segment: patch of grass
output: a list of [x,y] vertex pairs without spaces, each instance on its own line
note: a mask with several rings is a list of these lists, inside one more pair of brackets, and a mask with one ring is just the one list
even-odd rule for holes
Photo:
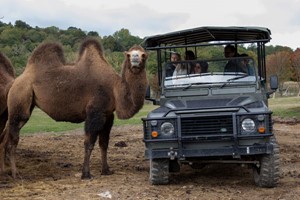
[[[29,120],[21,130],[21,134],[26,134],[42,132],[59,132],[73,130],[81,128],[82,130],[84,127],[84,123],[79,123],[61,122],[57,122],[51,118],[46,114],[44,112],[37,108],[35,108]],[[145,104],[141,110],[135,115],[131,118],[127,120],[121,120],[116,117],[115,118],[114,126],[126,125],[128,124],[133,125],[138,124],[142,124],[142,122],[141,118],[146,117],[147,113],[152,110],[156,107],[150,104]]]
[[[57,122],[52,119],[48,116],[42,111],[36,107],[33,112],[31,117],[28,122],[21,130],[21,134],[27,134],[41,132],[59,132],[78,129],[83,129],[85,123],[81,123],[75,124],[77,123],[63,122]],[[269,106],[273,112],[273,116],[276,116],[284,119],[289,118],[295,118],[300,119],[300,97],[283,97],[281,98],[269,99]],[[131,125],[135,125],[142,124],[141,118],[146,117],[149,112],[157,107],[151,104],[145,104],[141,110],[135,115],[131,118],[126,120],[121,120],[116,117],[115,118],[114,126]]]
[[269,106],[270,108],[273,112],[273,116],[276,116],[284,119],[291,118],[295,118],[300,119],[300,97],[283,97],[281,98],[269,99]]
[[77,123],[79,124],[67,122],[57,122],[51,118],[45,113],[39,109],[35,108],[29,120],[21,130],[21,134],[25,134],[41,132],[59,132],[63,131],[72,130],[79,128],[83,128],[83,123]]

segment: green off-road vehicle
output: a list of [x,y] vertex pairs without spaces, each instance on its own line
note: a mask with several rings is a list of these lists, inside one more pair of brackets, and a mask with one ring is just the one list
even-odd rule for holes
[[[145,38],[144,45],[147,50],[157,52],[157,68],[159,91],[159,95],[150,95],[150,88],[147,92],[146,99],[151,100],[158,107],[143,118],[145,153],[146,158],[150,160],[150,183],[155,184],[169,184],[169,172],[180,172],[180,167],[186,164],[196,169],[209,164],[224,164],[229,163],[246,164],[253,168],[254,180],[255,184],[261,187],[273,187],[277,185],[279,178],[279,148],[273,130],[272,113],[268,107],[268,97],[277,89],[278,81],[276,76],[270,76],[267,81],[265,54],[265,44],[269,42],[271,33],[269,29],[261,27],[200,27],[152,36]],[[234,56],[229,58],[224,56],[224,49],[226,45],[232,45],[235,49]],[[171,62],[170,58],[175,53],[182,55],[181,61]],[[186,51],[192,51],[195,56],[188,61],[183,58]],[[201,66],[201,73],[195,71],[196,65]]]

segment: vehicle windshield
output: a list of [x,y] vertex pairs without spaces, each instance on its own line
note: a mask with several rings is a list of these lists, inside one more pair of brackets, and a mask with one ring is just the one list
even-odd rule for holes
[[256,69],[254,61],[251,57],[241,57],[237,58],[226,59],[212,60],[206,60],[208,61],[200,60],[187,61],[173,62],[169,62],[165,64],[164,71],[165,76],[164,80],[164,84],[165,88],[180,87],[185,87],[195,85],[213,85],[217,84],[223,86],[233,84],[247,84],[256,82],[257,76]]

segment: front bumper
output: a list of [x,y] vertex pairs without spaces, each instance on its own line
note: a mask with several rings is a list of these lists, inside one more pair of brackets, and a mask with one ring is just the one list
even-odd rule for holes
[[176,149],[171,148],[169,149],[146,149],[145,151],[145,155],[147,159],[162,158],[169,158],[172,160],[176,158],[180,160],[182,160],[192,158],[197,158],[218,157],[222,157],[229,156],[233,158],[242,158],[243,156],[247,156],[263,154],[271,154],[273,151],[273,145],[268,143],[266,144],[260,144],[249,146],[236,146],[217,148],[195,149],[180,149],[182,148]]

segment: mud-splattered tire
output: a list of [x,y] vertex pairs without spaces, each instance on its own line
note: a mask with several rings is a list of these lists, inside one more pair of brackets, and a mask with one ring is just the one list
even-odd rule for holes
[[273,152],[270,154],[266,154],[261,156],[259,160],[260,162],[260,167],[254,166],[253,170],[254,174],[254,180],[256,185],[260,187],[270,188],[275,187],[278,183],[280,176],[280,170],[279,166],[280,164],[279,147],[275,137],[274,136],[270,138],[270,143],[273,144]]
[[152,185],[159,185],[168,184],[169,182],[169,159],[150,159],[150,175],[149,179]]

